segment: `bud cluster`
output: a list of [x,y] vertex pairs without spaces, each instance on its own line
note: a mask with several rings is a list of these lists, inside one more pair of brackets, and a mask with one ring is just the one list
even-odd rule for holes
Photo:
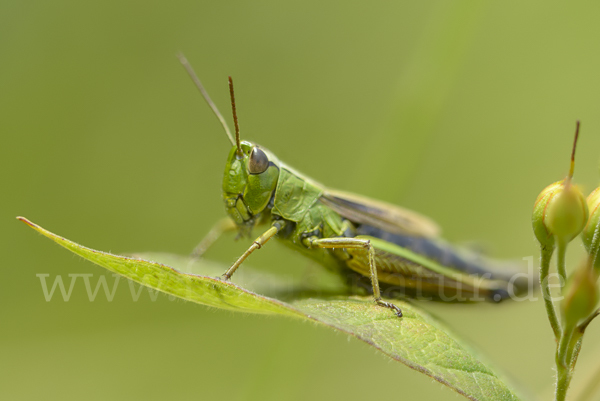
[[[569,173],[565,179],[551,184],[540,193],[535,202],[532,221],[534,233],[540,245],[541,255],[540,279],[546,310],[557,342],[556,357],[557,380],[556,385],[556,401],[564,401],[566,396],[581,346],[582,337],[587,326],[600,312],[596,308],[600,295],[597,284],[600,273],[600,260],[598,256],[600,245],[600,187],[593,191],[586,199],[580,189],[572,183],[574,168],[575,152],[579,130],[578,121],[574,140]],[[550,295],[548,281],[551,259],[556,249],[557,256],[556,269],[562,281],[567,277],[566,260],[566,248],[580,234],[588,255],[587,259],[572,271],[561,290],[562,300],[560,304],[560,322],[553,301]]]
[[564,255],[568,244],[581,234],[582,240],[589,256],[587,261],[578,266],[570,275],[562,290],[563,300],[561,304],[561,314],[563,325],[573,327],[590,316],[594,312],[599,296],[597,282],[600,271],[600,258],[596,258],[600,244],[600,187],[593,191],[586,199],[579,187],[572,183],[574,164],[575,147],[577,140],[579,124],[578,122],[576,135],[571,160],[571,166],[569,174],[564,180],[553,183],[544,189],[539,195],[535,203],[532,220],[534,233],[543,252],[552,253],[556,248],[558,252],[557,270],[564,280],[566,273],[566,269],[564,265]]

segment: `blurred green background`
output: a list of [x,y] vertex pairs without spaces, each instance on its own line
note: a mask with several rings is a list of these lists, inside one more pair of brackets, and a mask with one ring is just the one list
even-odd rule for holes
[[[459,396],[431,379],[389,359],[362,343],[321,327],[296,321],[222,312],[160,296],[154,303],[145,291],[135,303],[124,280],[111,303],[102,294],[91,303],[80,281],[67,303],[57,294],[46,303],[37,274],[61,275],[93,273],[92,284],[103,274],[112,283],[112,275],[56,246],[13,218],[20,214],[51,230],[90,247],[113,252],[158,251],[187,254],[224,212],[219,189],[229,144],[218,123],[175,58],[177,51],[185,53],[223,113],[229,117],[227,75],[234,76],[242,136],[271,148],[282,160],[329,186],[360,193],[415,209],[437,220],[450,241],[483,243],[496,258],[538,257],[530,225],[531,206],[541,188],[565,175],[576,118],[583,122],[575,179],[589,192],[597,185],[600,142],[600,3],[591,1],[367,1],[232,1],[142,2],[20,1],[0,1],[1,242],[3,260],[0,287],[0,399],[118,400],[151,399],[418,399],[455,400]],[[553,340],[541,302],[506,303],[499,305],[422,305],[472,342],[477,349],[534,394],[550,394],[553,378]],[[312,268],[312,263],[276,243],[251,257],[250,266],[297,272]],[[600,346],[598,325],[592,325],[586,338],[574,387],[587,375]],[[206,256],[230,264],[246,247],[227,235]],[[578,242],[569,255],[574,264],[583,254]]]

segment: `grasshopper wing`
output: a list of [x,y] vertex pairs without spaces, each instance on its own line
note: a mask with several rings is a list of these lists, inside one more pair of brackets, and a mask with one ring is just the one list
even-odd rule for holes
[[353,222],[373,226],[391,233],[408,235],[422,237],[437,237],[440,232],[438,225],[428,218],[417,213],[391,204],[346,192],[327,189],[320,198],[321,202],[330,207],[342,216]]

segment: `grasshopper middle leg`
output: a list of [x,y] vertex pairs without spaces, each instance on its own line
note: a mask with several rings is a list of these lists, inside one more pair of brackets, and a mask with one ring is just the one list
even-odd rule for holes
[[309,247],[324,248],[353,248],[362,249],[369,254],[368,255],[370,273],[370,277],[373,289],[374,301],[379,305],[393,310],[399,318],[403,316],[400,308],[393,304],[382,300],[379,285],[375,260],[375,251],[369,240],[354,238],[308,238],[307,240]]

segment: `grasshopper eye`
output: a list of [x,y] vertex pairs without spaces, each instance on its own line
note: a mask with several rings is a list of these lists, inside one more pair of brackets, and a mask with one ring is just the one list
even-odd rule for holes
[[258,174],[262,173],[267,170],[269,165],[269,161],[267,156],[259,147],[254,147],[251,152],[249,159],[248,165],[248,169],[250,174]]

